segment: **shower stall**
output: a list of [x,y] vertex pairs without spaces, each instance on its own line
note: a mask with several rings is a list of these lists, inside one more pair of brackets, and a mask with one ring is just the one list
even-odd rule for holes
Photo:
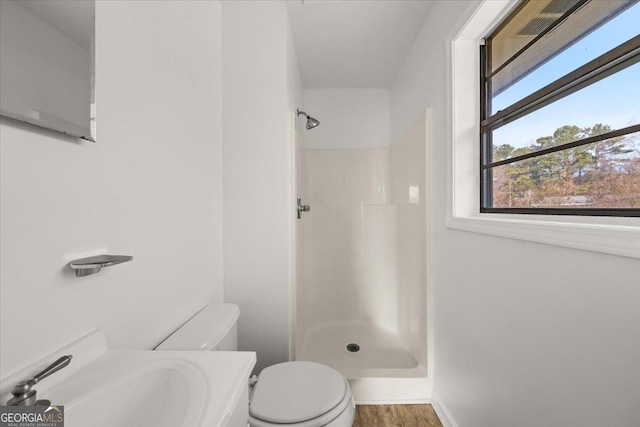
[[427,313],[428,241],[427,203],[429,198],[426,167],[428,115],[423,114],[403,136],[385,148],[305,149],[301,140],[305,135],[298,131],[296,154],[296,192],[309,211],[302,212],[296,226],[295,359],[314,361],[331,366],[348,377],[357,403],[424,402],[429,398]]

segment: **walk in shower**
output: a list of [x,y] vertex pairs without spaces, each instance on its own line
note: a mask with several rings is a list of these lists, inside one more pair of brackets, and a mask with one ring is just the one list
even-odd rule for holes
[[328,365],[338,370],[349,379],[358,403],[405,402],[419,402],[428,399],[427,358],[427,200],[426,163],[427,119],[423,114],[403,137],[384,148],[326,149],[306,149],[299,139],[297,152],[297,192],[303,203],[310,206],[309,212],[303,212],[296,228],[296,359],[314,361]]

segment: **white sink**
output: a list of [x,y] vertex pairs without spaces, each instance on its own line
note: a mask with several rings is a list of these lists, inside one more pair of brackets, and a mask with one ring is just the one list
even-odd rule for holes
[[248,352],[154,351],[124,351],[107,349],[103,331],[96,331],[33,365],[19,371],[0,381],[0,398],[3,405],[11,396],[10,391],[17,382],[30,377],[52,361],[63,355],[74,355],[71,363],[63,369],[46,378],[33,387],[37,392],[37,398],[50,400],[52,405],[63,406],[65,427],[225,427],[229,425],[246,425],[245,412],[248,419],[247,380],[256,361],[255,353]]
[[112,427],[116,426],[149,427],[188,427],[201,425],[209,392],[204,373],[195,364],[173,359],[167,360],[156,360],[134,363],[115,369],[101,369],[94,373],[67,382],[49,390],[45,397],[53,402],[64,402],[66,425],[75,426]]

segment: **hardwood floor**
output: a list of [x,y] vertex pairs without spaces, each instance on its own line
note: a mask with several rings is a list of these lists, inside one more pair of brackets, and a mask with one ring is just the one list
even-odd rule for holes
[[353,427],[443,427],[431,405],[425,404],[423,405],[358,405],[356,408],[356,416],[354,422]]

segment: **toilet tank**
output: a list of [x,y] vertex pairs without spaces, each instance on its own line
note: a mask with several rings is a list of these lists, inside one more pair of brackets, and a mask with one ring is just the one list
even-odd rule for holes
[[197,313],[158,345],[154,350],[187,351],[237,351],[237,323],[240,313],[238,306],[234,304],[213,304],[205,307]]

